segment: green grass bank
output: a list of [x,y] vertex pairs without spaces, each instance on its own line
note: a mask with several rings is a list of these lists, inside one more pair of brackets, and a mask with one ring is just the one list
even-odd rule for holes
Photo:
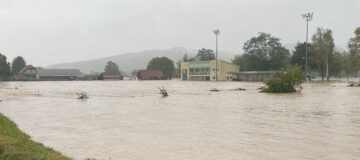
[[0,113],[0,160],[72,160],[69,158],[64,156],[60,153],[50,148],[44,146],[43,144],[32,141],[29,136],[20,130],[15,123]]

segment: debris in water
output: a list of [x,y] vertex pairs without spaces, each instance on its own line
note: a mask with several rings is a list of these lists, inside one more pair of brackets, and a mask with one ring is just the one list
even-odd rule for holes
[[244,88],[237,88],[232,91],[246,91],[246,89]]
[[214,92],[218,92],[221,91],[215,88],[211,89],[210,90],[210,91]]
[[162,96],[163,97],[167,97],[168,95],[168,94],[167,90],[163,87],[162,88],[158,87],[160,91],[160,93]]
[[265,88],[265,86],[264,86],[257,88],[257,90],[264,90]]
[[82,91],[75,93],[78,95],[78,99],[84,99],[82,100],[87,99],[89,98],[89,97],[86,92]]
[[347,86],[350,87],[360,87],[360,83],[351,83]]
[[34,94],[36,95],[40,95],[40,91],[38,91]]

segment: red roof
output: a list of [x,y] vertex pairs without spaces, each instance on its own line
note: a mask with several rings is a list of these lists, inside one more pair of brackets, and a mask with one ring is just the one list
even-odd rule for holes
[[160,70],[154,70],[151,69],[147,70],[140,70],[139,73],[142,77],[164,77],[163,72]]
[[32,65],[27,65],[27,66],[20,70],[18,73],[23,73],[25,70],[30,69],[35,69],[37,68]]

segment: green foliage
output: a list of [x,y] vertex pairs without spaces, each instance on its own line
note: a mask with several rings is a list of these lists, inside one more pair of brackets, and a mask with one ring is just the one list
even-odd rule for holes
[[70,158],[65,157],[60,153],[53,150],[31,140],[30,137],[18,129],[15,123],[14,123],[3,115],[0,113],[0,159],[3,160],[70,160]]
[[259,33],[259,35],[255,37],[252,37],[251,39],[244,43],[243,49],[245,52],[243,56],[243,58],[245,58],[246,63],[244,68],[247,70],[263,71],[270,70],[277,70],[283,67],[285,67],[288,61],[290,54],[288,50],[281,45],[280,40],[280,39],[272,36],[272,35],[265,33]]
[[357,73],[360,69],[360,27],[359,27],[354,31],[355,35],[355,36],[351,38],[350,39],[348,43],[349,53],[349,57],[348,68],[350,72]]
[[300,85],[303,81],[304,80],[304,76],[302,73],[300,66],[296,65],[294,66],[290,66],[290,65],[286,67],[286,70],[282,69],[274,74],[272,78],[264,82],[266,84],[266,88],[264,90],[265,92],[278,93],[294,92],[296,91],[295,87],[296,85]]
[[330,76],[332,76],[332,75],[340,77],[343,70],[346,70],[344,69],[345,67],[345,54],[340,52],[334,52],[330,58],[329,60],[330,62]]
[[[303,71],[305,70],[305,66],[306,48],[306,43],[297,43],[297,45],[296,45],[290,60],[290,64],[293,65],[300,65]],[[312,46],[309,42],[307,45],[308,49],[308,70],[316,70],[317,68],[317,57],[314,51],[313,50]]]
[[317,54],[318,63],[317,61],[318,67],[318,69],[320,72],[323,80],[326,76],[328,81],[330,79],[329,68],[329,60],[332,55],[334,51],[334,40],[332,36],[332,31],[328,29],[318,28],[316,33],[313,35],[312,40],[312,44],[314,52]]
[[26,67],[26,63],[23,57],[19,56],[17,57],[16,57],[13,61],[11,65],[11,71],[13,74],[17,74],[19,71],[25,67]]
[[215,60],[215,55],[213,51],[214,50],[202,48],[201,50],[198,50],[198,54],[195,56],[195,60],[200,61],[204,61]]
[[173,61],[166,57],[156,57],[152,59],[147,66],[147,69],[158,69],[162,71],[165,77],[171,79],[173,74],[174,74],[175,69]]
[[111,61],[108,61],[106,66],[105,67],[104,71],[108,73],[120,73],[120,72],[119,68],[117,64]]
[[162,96],[163,97],[167,97],[168,96],[168,92],[167,91],[164,87],[160,88],[159,86],[160,93]]
[[245,71],[247,70],[246,65],[247,67],[246,62],[247,62],[245,56],[243,55],[236,55],[235,55],[233,60],[232,58],[232,64],[239,66],[239,70],[241,71]]
[[11,76],[10,65],[7,61],[7,59],[5,55],[0,54],[0,80],[2,76],[3,77],[9,77]]

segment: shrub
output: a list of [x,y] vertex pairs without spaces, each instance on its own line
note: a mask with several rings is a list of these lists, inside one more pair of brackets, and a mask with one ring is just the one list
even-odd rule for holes
[[304,75],[302,74],[300,66],[296,65],[294,66],[290,66],[290,65],[285,68],[287,69],[282,69],[274,74],[272,79],[265,81],[266,86],[264,90],[266,92],[279,93],[294,92],[296,91],[295,87],[296,85],[300,85],[303,81],[304,79]]
[[162,96],[163,97],[167,97],[168,96],[168,92],[167,91],[164,87],[160,88],[159,86],[160,93]]

